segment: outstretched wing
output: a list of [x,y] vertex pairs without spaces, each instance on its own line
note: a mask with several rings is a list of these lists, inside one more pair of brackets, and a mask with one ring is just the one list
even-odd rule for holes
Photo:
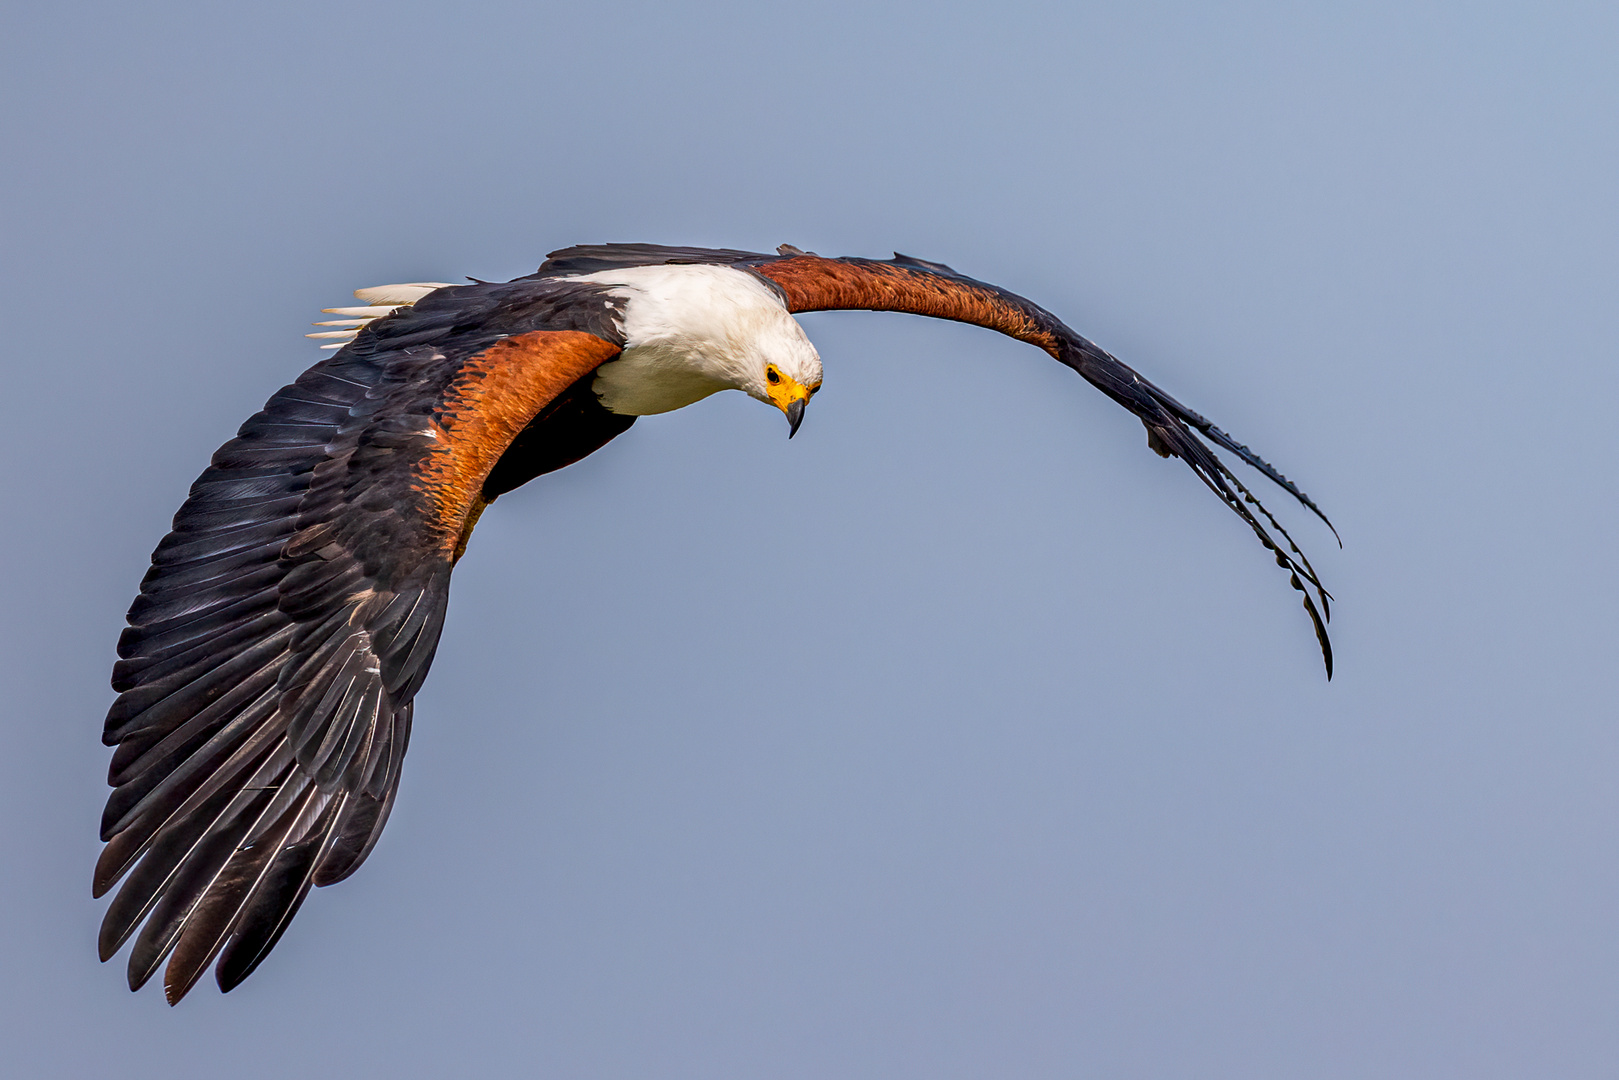
[[[1284,528],[1225,465],[1199,435],[1232,452],[1296,498],[1332,528],[1314,502],[1268,463],[1042,308],[1013,293],[963,276],[946,266],[897,255],[890,262],[853,258],[828,259],[786,248],[780,257],[756,264],[751,268],[780,287],[792,312],[853,309],[907,312],[979,325],[1039,346],[1141,419],[1147,430],[1149,445],[1157,454],[1180,457],[1251,529],[1287,572],[1292,586],[1303,594],[1303,603],[1317,633],[1328,677],[1332,674],[1332,651],[1325,624],[1330,617],[1330,598],[1306,558]],[[1286,550],[1271,537],[1270,529],[1280,536]]]
[[1228,451],[1270,479],[1333,528],[1313,500],[1259,456],[1039,306],[1007,290],[966,277],[947,266],[899,255],[883,261],[853,257],[825,258],[784,244],[775,256],[727,249],[676,248],[642,244],[606,244],[570,248],[552,253],[535,277],[584,273],[630,265],[712,263],[747,268],[775,285],[792,313],[828,310],[895,311],[975,324],[1039,346],[1141,419],[1147,430],[1149,446],[1160,455],[1180,457],[1215,494],[1252,529],[1301,594],[1319,641],[1329,679],[1334,665],[1326,624],[1330,617],[1330,597],[1297,544],[1260,501],[1216,455],[1209,442]]
[[[275,944],[311,887],[343,880],[367,857],[389,815],[410,730],[412,699],[427,673],[443,623],[451,569],[485,501],[511,485],[485,487],[496,465],[537,417],[577,397],[590,372],[619,351],[610,298],[580,285],[515,283],[446,288],[361,330],[356,340],[279,392],[215,454],[156,551],[122,637],[104,741],[115,746],[94,891],[99,896],[124,879],[102,923],[100,950],[106,960],[139,928],[129,961],[130,988],[140,988],[169,955],[165,986],[170,1003],[180,1000],[216,955],[219,986],[227,991],[248,975]],[[554,447],[530,447],[529,459],[568,456]],[[505,471],[532,474],[540,468],[506,461]],[[629,424],[591,433],[599,445]]]
[[[965,277],[946,266],[897,255],[890,261],[849,258],[829,259],[787,248],[780,257],[755,264],[751,268],[780,287],[792,312],[853,309],[907,312],[979,325],[1039,346],[1141,419],[1147,430],[1149,446],[1160,455],[1180,457],[1251,529],[1289,575],[1290,584],[1301,593],[1319,641],[1328,677],[1332,675],[1332,651],[1325,624],[1330,617],[1330,598],[1307,559],[1283,527],[1224,464],[1200,435],[1241,458],[1297,499],[1332,529],[1331,523],[1308,496],[1257,455],[1036,304],[1003,289]],[[1272,538],[1271,529],[1280,537],[1285,549]]]

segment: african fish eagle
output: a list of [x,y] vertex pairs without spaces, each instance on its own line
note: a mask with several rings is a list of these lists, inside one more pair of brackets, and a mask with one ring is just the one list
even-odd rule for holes
[[1327,592],[1288,534],[1215,454],[1210,443],[1240,458],[1317,514],[1312,500],[1258,456],[1028,299],[914,258],[825,258],[785,245],[776,254],[612,243],[555,251],[535,274],[504,283],[416,284],[357,291],[362,307],[328,309],[332,354],[279,391],[214,454],[156,550],[120,640],[103,742],[114,747],[93,892],[99,897],[123,879],[100,928],[100,956],[108,960],[138,929],[128,962],[129,987],[139,989],[168,956],[164,989],[171,1005],[184,996],[215,957],[218,986],[228,992],[267,956],[312,887],[343,881],[372,851],[395,799],[417,694],[436,650],[453,569],[481,512],[503,493],[591,454],[644,416],[676,409],[730,388],[781,409],[793,435],[822,381],[822,362],[793,314],[837,308],[903,312],[975,324],[1038,346],[1141,419],[1157,454],[1178,457],[1249,526],[1303,595],[1331,678]]

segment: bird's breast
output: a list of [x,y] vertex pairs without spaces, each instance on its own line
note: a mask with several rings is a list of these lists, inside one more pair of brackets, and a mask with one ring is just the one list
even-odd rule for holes
[[604,407],[615,414],[637,416],[677,410],[732,385],[691,352],[662,345],[646,345],[626,349],[619,358],[597,368],[594,387]]

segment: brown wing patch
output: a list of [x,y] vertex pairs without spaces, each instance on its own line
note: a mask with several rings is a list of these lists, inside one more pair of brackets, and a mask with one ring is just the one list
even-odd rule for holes
[[1056,338],[1038,322],[1034,314],[991,287],[884,263],[836,260],[810,255],[802,255],[753,267],[756,272],[774,281],[786,294],[790,311],[849,310],[897,311],[975,324],[1029,342],[1056,356],[1059,348]]
[[444,549],[454,557],[464,545],[465,536],[480,507],[482,486],[495,463],[534,416],[576,381],[619,352],[619,347],[594,335],[579,331],[540,331],[509,337],[467,360],[447,389],[434,426],[436,444],[417,466],[417,488],[428,501],[430,523]]

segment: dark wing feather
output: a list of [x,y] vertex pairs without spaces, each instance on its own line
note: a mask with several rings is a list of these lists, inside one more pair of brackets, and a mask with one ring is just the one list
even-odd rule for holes
[[727,265],[756,262],[770,258],[759,253],[732,249],[714,249],[633,243],[608,243],[596,245],[579,245],[551,252],[533,278],[585,274],[636,266],[682,264],[714,264]]
[[128,982],[138,989],[168,957],[166,994],[179,1001],[217,955],[219,984],[226,991],[248,975],[274,946],[312,886],[330,884],[354,872],[374,846],[394,801],[411,722],[412,699],[428,671],[443,622],[453,560],[485,497],[484,481],[520,433],[536,451],[561,459],[578,448],[556,447],[524,426],[619,349],[613,303],[603,291],[571,283],[539,281],[445,289],[363,331],[354,342],[278,393],[217,452],[156,551],[121,640],[104,740],[115,747],[94,889],[98,897],[123,880],[103,922],[99,949],[106,960],[133,936]]

